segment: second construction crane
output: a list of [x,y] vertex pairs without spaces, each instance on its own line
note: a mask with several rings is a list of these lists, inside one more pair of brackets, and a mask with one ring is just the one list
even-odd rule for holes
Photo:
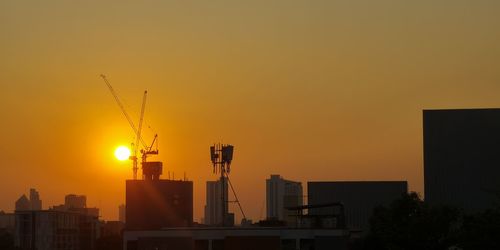
[[133,155],[129,156],[133,163],[133,180],[137,179],[138,163],[138,155],[140,144],[144,147],[140,150],[141,154],[141,158],[143,166],[146,161],[148,155],[154,155],[158,154],[157,146],[153,151],[153,146],[156,145],[155,142],[157,143],[157,134],[155,134],[151,145],[146,144],[141,136],[142,126],[144,118],[145,107],[146,105],[147,91],[144,91],[138,127],[136,127],[133,121],[126,110],[123,104],[118,96],[116,92],[107,79],[105,75],[101,74],[101,76],[112,94],[114,98],[130,125],[133,130],[136,137],[136,142],[132,145],[132,149]]

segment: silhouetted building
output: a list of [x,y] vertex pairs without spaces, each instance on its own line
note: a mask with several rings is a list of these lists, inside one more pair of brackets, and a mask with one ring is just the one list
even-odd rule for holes
[[[368,232],[369,226],[369,219],[371,216],[374,208],[380,205],[388,205],[396,199],[400,198],[403,194],[408,192],[407,181],[335,181],[333,182],[308,182],[308,205],[313,206],[339,202],[344,205],[345,215],[345,220],[347,227],[351,230],[356,231],[360,230],[364,233]],[[319,215],[332,213],[326,208],[314,208],[309,210],[309,215]]]
[[15,210],[18,211],[27,211],[31,210],[31,204],[28,198],[23,194],[15,203]]
[[15,246],[24,249],[51,250],[90,250],[94,248],[97,232],[98,222],[97,217],[87,215],[75,212],[66,212],[51,210],[39,210],[37,211],[15,211],[15,218],[16,222],[15,231]]
[[12,234],[14,233],[15,223],[15,217],[13,213],[5,213],[4,211],[0,211],[0,229]]
[[124,231],[124,250],[164,250],[171,249],[194,250],[277,250],[300,249],[329,250],[333,249],[338,250],[346,250],[349,236],[349,232],[344,229],[308,229],[275,227],[271,228],[255,227],[233,227],[229,228],[217,227],[203,228],[187,228],[167,229],[151,231]]
[[[227,178],[225,178],[225,183],[226,183],[222,189],[221,180],[215,181],[206,181],[206,200],[205,211],[204,224],[214,226],[218,225],[222,225],[223,218],[222,213],[224,213],[225,221],[230,216],[228,210],[228,195]],[[234,224],[234,220],[232,223],[224,223],[227,224]],[[223,199],[222,195],[224,195],[224,202]],[[223,188],[223,194],[221,191]]]
[[285,208],[292,207],[303,206],[303,191],[301,183],[284,179],[279,175],[271,175],[271,177],[266,180],[266,202],[267,220],[277,220],[284,221],[290,226],[294,226],[296,221],[293,215],[293,211],[288,210]]
[[120,236],[123,229],[124,229],[125,225],[123,222],[119,221],[107,221],[102,223],[101,232],[101,237],[118,236]]
[[42,210],[42,202],[40,199],[39,194],[34,188],[30,189],[30,200],[31,210]]
[[65,196],[65,205],[69,208],[86,208],[86,196],[84,195],[80,195],[70,194]]
[[41,210],[42,208],[42,202],[40,199],[39,194],[34,188],[30,189],[29,199],[23,194],[15,203],[15,210],[18,211],[22,211]]
[[121,204],[118,209],[119,209],[119,221],[123,222],[124,224],[126,221],[126,208],[125,204]]
[[158,229],[166,227],[181,227],[190,226],[193,221],[193,185],[192,181],[161,180],[157,178],[143,180],[126,180],[126,230],[149,230]]
[[453,110],[423,110],[424,163],[425,201],[430,204],[437,205],[447,205],[461,208],[468,212],[477,212],[491,207],[497,202],[500,189],[500,109],[457,109]]
[[86,196],[84,195],[80,195],[70,194],[65,196],[65,204],[54,206],[49,210],[52,210],[70,212],[76,212],[96,217],[99,217],[99,209],[94,207],[90,208],[86,206]]

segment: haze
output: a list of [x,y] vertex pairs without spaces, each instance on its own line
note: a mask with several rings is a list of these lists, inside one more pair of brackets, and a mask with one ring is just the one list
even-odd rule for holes
[[180,179],[186,171],[187,178],[194,181],[195,219],[200,220],[205,202],[205,182],[216,178],[210,166],[209,146],[217,142],[230,143],[236,146],[231,177],[247,216],[255,220],[265,217],[265,179],[271,174],[280,174],[289,179],[305,182],[315,180],[409,180],[410,189],[423,193],[422,138],[421,109],[500,107],[500,2],[491,0],[405,1],[87,1],[0,1],[0,122],[1,153],[0,210],[12,211],[17,198],[34,186],[40,192],[44,208],[62,203],[66,193],[87,194],[89,206],[98,206],[104,219],[117,219],[118,205],[124,202],[125,179],[132,177],[130,162],[118,162],[112,153],[120,145],[126,145],[135,140],[132,131],[99,75],[105,74],[127,104],[130,113],[138,114],[143,90],[149,91],[146,113],[145,140],[150,141],[155,131],[160,137],[160,154],[156,159],[164,161],[164,172],[171,171]]

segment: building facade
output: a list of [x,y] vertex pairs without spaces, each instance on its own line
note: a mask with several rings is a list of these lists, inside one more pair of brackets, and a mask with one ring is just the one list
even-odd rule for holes
[[210,228],[172,228],[160,230],[148,231],[124,231],[124,250],[230,250],[327,250],[346,250],[349,236],[349,232],[344,229],[313,229],[289,228],[235,227],[227,228],[214,227]]
[[279,175],[271,175],[269,179],[266,180],[266,215],[268,220],[276,220],[285,221],[288,225],[293,226],[295,223],[296,219],[294,216],[293,212],[285,208],[301,206],[303,205],[303,191],[301,183],[284,179]]
[[166,227],[181,227],[190,226],[193,221],[193,184],[191,181],[173,180],[148,179],[144,180],[126,180],[126,230],[149,230],[160,229]]
[[126,208],[125,204],[121,204],[118,208],[119,212],[119,216],[118,220],[122,222],[123,223],[127,222],[126,221]]
[[29,195],[29,199],[24,193],[15,203],[15,210],[18,211],[27,211],[38,210],[42,210],[42,202],[40,199],[39,193],[35,189],[31,188]]
[[40,197],[38,191],[36,191],[36,189],[31,188],[30,191],[30,200],[31,210],[42,210],[42,202],[40,199]]
[[65,196],[65,205],[69,208],[87,208],[86,201],[87,200],[85,195],[81,195],[69,194]]
[[[408,192],[408,186],[406,181],[334,181],[330,182],[308,182],[308,205],[315,206],[335,202],[339,202],[344,205],[345,219],[348,228],[353,231],[360,231],[365,234],[369,229],[369,220],[375,207],[382,205],[388,205],[396,199],[400,198],[403,194]],[[330,212],[323,208],[309,209],[310,215],[318,215]]]
[[81,195],[69,194],[65,196],[65,203],[60,205],[53,206],[51,209],[52,210],[67,212],[76,212],[89,215],[95,217],[99,217],[99,208],[93,207],[87,207],[86,202],[86,195]]
[[0,211],[0,230],[4,230],[9,233],[12,234],[14,233],[15,225],[15,215],[12,213],[5,213],[4,211]]
[[492,207],[497,203],[500,190],[500,109],[457,109],[453,110],[423,110],[424,166],[425,202],[434,205],[447,205],[463,209],[467,212],[478,212]]
[[90,250],[94,249],[95,241],[97,235],[98,219],[95,217],[75,212],[66,212],[51,210],[40,210],[36,211],[15,211],[15,246],[24,249],[51,250]]
[[[204,224],[214,226],[218,225],[222,225],[223,219],[222,213],[224,213],[224,217],[228,217],[228,195],[227,178],[224,178],[225,184],[226,185],[222,186],[221,180],[215,181],[206,181],[206,204],[204,208]],[[224,197],[221,196],[224,195]]]

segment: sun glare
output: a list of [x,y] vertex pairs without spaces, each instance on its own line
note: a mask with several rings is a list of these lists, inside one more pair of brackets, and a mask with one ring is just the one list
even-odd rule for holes
[[123,161],[129,159],[130,154],[130,150],[125,146],[119,146],[115,151],[115,156],[118,160]]

